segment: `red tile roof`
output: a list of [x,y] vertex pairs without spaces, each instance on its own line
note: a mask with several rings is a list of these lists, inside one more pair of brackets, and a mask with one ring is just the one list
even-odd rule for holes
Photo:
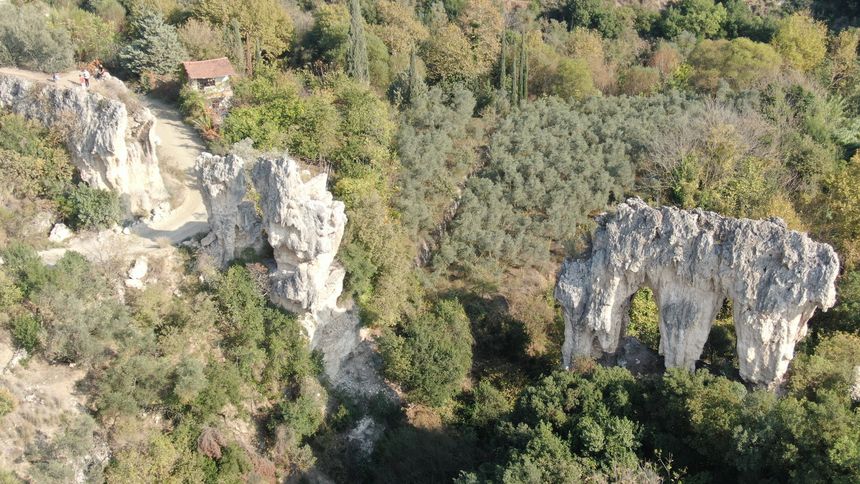
[[205,79],[226,76],[237,75],[230,62],[225,56],[221,58],[199,61],[189,61],[183,62],[184,69],[189,79]]

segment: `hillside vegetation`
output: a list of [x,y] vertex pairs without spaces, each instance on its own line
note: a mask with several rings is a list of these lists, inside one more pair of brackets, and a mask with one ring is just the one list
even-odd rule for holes
[[[614,1],[376,0],[38,0],[0,4],[0,65],[50,73],[82,68],[96,60],[136,89],[177,105],[216,154],[238,149],[284,152],[330,175],[330,190],[346,204],[348,223],[338,258],[347,270],[345,295],[359,306],[363,324],[376,339],[384,374],[404,400],[362,400],[328,386],[319,354],[310,351],[298,317],[272,305],[266,295],[264,256],[251,254],[220,272],[193,250],[182,247],[145,289],[125,288],[123,269],[69,252],[54,265],[45,265],[36,252],[49,246],[35,221],[64,221],[78,231],[110,228],[120,217],[117,195],[81,183],[59,134],[10,113],[0,112],[0,324],[27,358],[84,369],[86,377],[76,384],[87,406],[51,423],[60,429],[49,436],[18,435],[23,459],[0,470],[0,482],[276,482],[323,475],[336,482],[566,483],[571,482],[857,482],[860,478],[860,153],[860,11],[855,1],[791,0],[776,2],[733,0]],[[583,359],[566,372],[559,369],[563,322],[551,294],[559,264],[587,247],[594,217],[631,195],[655,205],[701,208],[732,217],[777,218],[836,249],[842,264],[836,307],[815,315],[781,392],[750,388],[739,382],[730,302],[716,319],[698,369],[639,376]],[[230,112],[217,112],[183,82],[180,61],[228,57],[236,70]],[[628,332],[656,351],[659,343],[657,308],[648,290],[634,296]],[[368,415],[385,428],[374,447],[364,450],[351,433]],[[0,382],[0,423],[23,402]]]

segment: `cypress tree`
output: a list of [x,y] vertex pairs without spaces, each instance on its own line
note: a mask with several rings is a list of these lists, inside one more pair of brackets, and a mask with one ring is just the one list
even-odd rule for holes
[[521,90],[519,98],[522,100],[528,100],[528,59],[527,46],[525,42],[525,33],[521,38],[520,54],[521,56],[521,65],[522,73],[520,77],[520,88]]
[[516,52],[513,57],[512,70],[511,102],[513,105],[517,105],[519,101],[519,95],[520,91],[519,86],[519,76],[521,72],[518,65],[519,57]]
[[506,64],[507,46],[506,33],[507,32],[503,31],[501,41],[500,69],[498,89],[504,89],[505,85],[506,71]]
[[427,87],[417,69],[417,55],[415,50],[413,49],[410,56],[410,61],[408,70],[405,89],[403,95],[403,102],[410,104],[416,99],[427,92]]
[[350,12],[351,18],[348,36],[347,67],[347,73],[354,79],[366,84],[369,83],[369,64],[367,52],[367,43],[364,28],[364,23],[359,0],[351,0],[350,5]]
[[225,43],[227,47],[227,54],[230,59],[239,70],[249,74],[245,60],[244,49],[244,45],[241,34],[239,24],[237,19],[233,18],[226,27],[224,33]]

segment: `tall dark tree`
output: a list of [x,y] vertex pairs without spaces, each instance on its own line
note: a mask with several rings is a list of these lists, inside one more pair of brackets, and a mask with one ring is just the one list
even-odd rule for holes
[[500,68],[499,81],[498,88],[502,90],[505,88],[505,79],[507,74],[506,70],[507,43],[507,38],[506,31],[503,31],[501,38]]
[[525,41],[525,34],[523,34],[521,38],[520,49],[520,62],[522,71],[520,77],[520,87],[519,100],[521,101],[527,99],[528,93],[528,58],[527,49]]
[[520,91],[519,86],[520,79],[519,78],[521,72],[519,68],[519,55],[515,52],[513,56],[512,67],[512,74],[511,97],[511,102],[513,105],[517,105],[519,101],[519,95]]
[[369,64],[367,50],[367,41],[364,29],[364,21],[359,0],[351,0],[350,5],[350,14],[351,18],[348,36],[347,67],[347,73],[353,78],[366,84],[369,83]]

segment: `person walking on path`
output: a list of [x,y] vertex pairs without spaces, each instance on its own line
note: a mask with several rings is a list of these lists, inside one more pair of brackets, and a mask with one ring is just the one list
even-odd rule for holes
[[79,74],[79,82],[82,87],[85,86],[84,73],[83,69]]
[[82,75],[84,82],[85,87],[89,89],[90,83],[90,75],[88,70],[84,68]]

